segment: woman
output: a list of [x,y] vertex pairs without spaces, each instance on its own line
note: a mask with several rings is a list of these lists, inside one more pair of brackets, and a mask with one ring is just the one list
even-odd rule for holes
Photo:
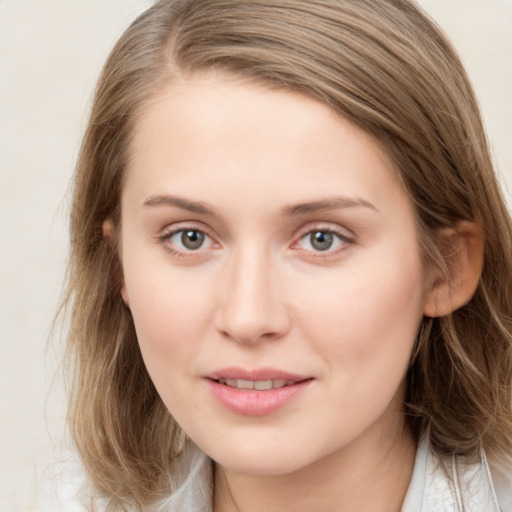
[[250,511],[254,510],[391,511],[512,510],[507,478],[511,449],[511,376],[512,225],[494,174],[474,94],[456,54],[430,19],[409,1],[170,0],[158,2],[131,25],[115,47],[102,73],[77,168],[71,226],[71,253],[68,301],[72,305],[69,350],[75,378],[70,407],[72,433],[91,482],[90,497],[97,496],[102,509]]

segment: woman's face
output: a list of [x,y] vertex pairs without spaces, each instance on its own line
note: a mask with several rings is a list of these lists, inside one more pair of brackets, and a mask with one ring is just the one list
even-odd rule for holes
[[158,391],[172,415],[192,439],[215,460],[230,470],[255,474],[284,474],[336,455],[369,451],[403,427],[402,408],[405,375],[427,296],[411,202],[385,156],[369,136],[323,104],[299,94],[267,89],[216,74],[173,85],[144,111],[137,124],[122,202],[122,261],[124,272],[123,297],[132,313],[144,361]]

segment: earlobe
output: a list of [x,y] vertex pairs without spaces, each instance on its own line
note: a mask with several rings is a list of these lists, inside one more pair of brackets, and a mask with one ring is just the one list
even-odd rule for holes
[[429,287],[425,303],[424,316],[435,317],[447,315],[468,303],[473,296],[477,288],[483,268],[484,252],[484,239],[480,228],[475,222],[461,221],[453,228],[445,228],[439,231],[437,241],[443,260],[445,271],[439,266],[431,272]]
[[[103,222],[102,229],[103,237],[106,238],[111,248],[112,248],[116,245],[114,241],[114,234],[115,230],[111,219],[107,219]],[[119,264],[118,269],[119,276],[115,276],[116,280],[120,283],[119,293],[120,292],[123,301],[129,308],[129,300],[123,275]]]
[[105,219],[102,225],[102,231],[103,237],[105,237],[110,242],[112,242],[113,236],[113,224],[110,218],[106,219]]
[[129,300],[127,292],[126,287],[123,280],[123,283],[120,290],[121,296],[123,300],[123,301],[128,308],[130,307],[129,302]]

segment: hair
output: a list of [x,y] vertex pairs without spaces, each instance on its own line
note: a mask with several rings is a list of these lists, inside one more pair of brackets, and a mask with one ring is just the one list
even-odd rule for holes
[[109,509],[148,510],[152,503],[175,490],[174,480],[187,439],[161,401],[142,360],[130,311],[119,296],[122,274],[116,243],[102,235],[102,225],[107,218],[118,228],[124,172],[130,157],[130,144],[137,118],[147,105],[175,80],[212,70],[316,98],[372,135],[388,156],[414,204],[421,249],[426,265],[443,266],[443,258],[435,237],[441,227],[454,227],[461,219],[478,223],[485,237],[484,266],[478,288],[469,303],[447,316],[423,319],[407,377],[406,419],[417,437],[427,435],[436,453],[474,456],[484,447],[491,460],[512,455],[512,349],[512,223],[495,175],[477,101],[458,56],[435,23],[414,2],[404,0],[161,0],[136,19],[116,44],[102,71],[75,173],[71,223],[71,246],[66,304],[70,313],[68,355],[73,377],[69,421],[74,441],[96,491],[109,498]]

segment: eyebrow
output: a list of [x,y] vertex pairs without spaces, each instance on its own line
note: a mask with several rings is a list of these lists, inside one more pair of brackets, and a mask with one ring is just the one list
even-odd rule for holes
[[329,198],[322,200],[302,203],[284,208],[282,212],[284,216],[298,216],[310,214],[328,210],[346,208],[361,207],[368,208],[377,212],[377,208],[371,203],[363,199],[359,198],[343,197],[337,196],[335,197]]
[[[360,198],[353,198],[338,196],[321,200],[301,203],[285,207],[281,211],[282,215],[286,217],[292,217],[310,214],[324,211],[344,208],[363,207],[378,211],[372,203]],[[147,198],[142,205],[146,207],[170,206],[195,213],[206,215],[215,215],[215,211],[204,203],[187,199],[181,197],[170,195],[155,195]]]
[[176,196],[168,195],[157,195],[155,196],[151,196],[144,201],[143,206],[145,207],[172,206],[195,213],[207,215],[214,215],[214,211],[203,203],[201,202],[194,201]]

